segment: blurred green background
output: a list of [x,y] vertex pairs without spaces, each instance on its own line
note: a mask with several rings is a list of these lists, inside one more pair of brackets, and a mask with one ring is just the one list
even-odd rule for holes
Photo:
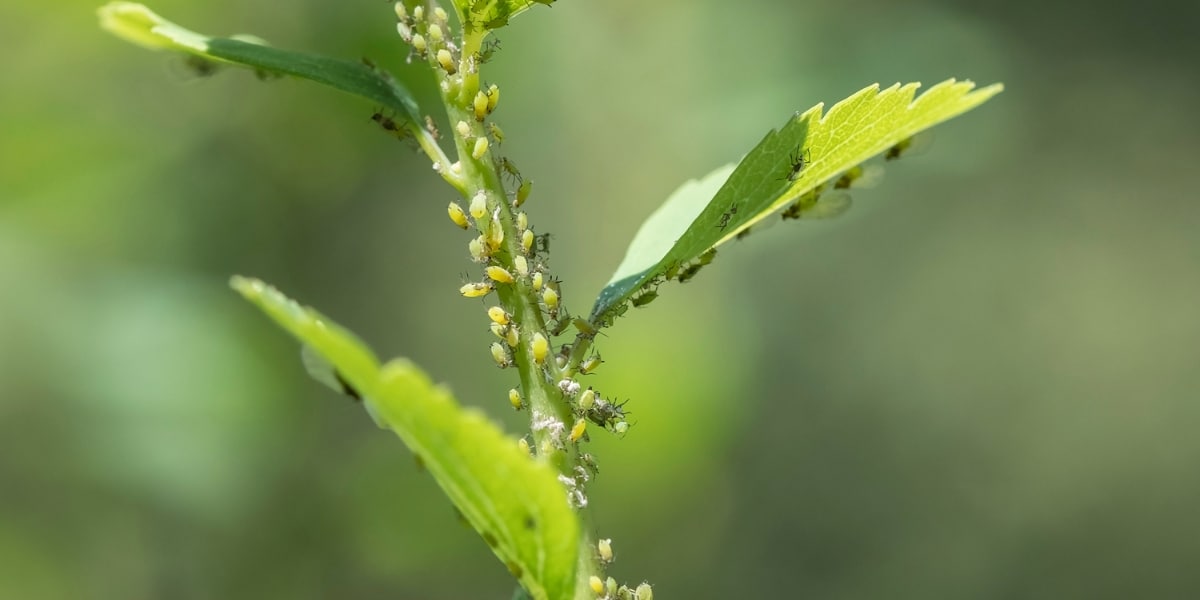
[[[734,160],[795,111],[835,101],[871,83],[959,77],[1008,85],[1004,95],[939,129],[930,152],[890,165],[881,187],[856,193],[856,209],[836,222],[778,225],[731,247],[692,284],[667,286],[656,303],[621,320],[598,345],[608,362],[590,383],[630,401],[636,426],[624,440],[594,434],[601,473],[590,491],[600,535],[614,539],[618,580],[650,580],[661,598],[1200,598],[1200,437],[1199,206],[1193,164],[1200,143],[1197,4],[986,2],[565,0],[515,20],[486,76],[504,88],[496,118],[508,134],[503,149],[537,185],[527,208],[537,229],[555,233],[553,262],[572,310],[586,311],[643,218],[682,181]],[[199,82],[174,58],[129,46],[95,27],[95,1],[17,2],[0,5],[4,84],[0,107],[0,597],[18,599],[509,598],[511,579],[397,440],[303,374],[295,344],[225,286],[234,272],[261,277],[357,331],[384,356],[407,355],[518,433],[526,426],[504,397],[516,375],[492,368],[483,305],[457,297],[469,239],[444,217],[452,193],[421,158],[377,129],[365,102],[299,81],[262,82],[239,70]],[[346,57],[369,56],[429,93],[422,69],[407,66],[387,2],[160,2],[151,5],[168,18],[210,34],[255,33],[283,47]]]

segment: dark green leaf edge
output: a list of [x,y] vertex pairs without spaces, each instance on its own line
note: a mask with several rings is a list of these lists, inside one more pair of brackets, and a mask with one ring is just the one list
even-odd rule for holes
[[401,84],[380,68],[365,63],[276,49],[251,36],[211,37],[188,30],[161,17],[143,5],[130,2],[112,2],[98,9],[101,26],[118,37],[150,49],[180,52],[206,60],[246,67],[254,70],[260,77],[288,75],[324,84],[339,90],[365,98],[394,111],[402,118],[412,123],[420,123],[418,106],[412,94]]

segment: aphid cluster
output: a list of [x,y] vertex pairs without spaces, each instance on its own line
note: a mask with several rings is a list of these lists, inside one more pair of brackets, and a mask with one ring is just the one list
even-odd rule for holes
[[604,580],[594,575],[589,578],[589,587],[596,595],[598,600],[653,600],[653,592],[651,587],[646,581],[634,588],[623,584],[619,586],[614,578],[610,577]]

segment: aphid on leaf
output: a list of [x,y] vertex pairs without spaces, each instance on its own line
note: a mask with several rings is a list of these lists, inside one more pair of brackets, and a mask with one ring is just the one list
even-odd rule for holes
[[899,159],[901,156],[925,153],[931,145],[933,140],[933,132],[927,130],[916,134],[899,142],[887,150],[884,155],[885,160],[889,161]]
[[737,213],[738,209],[737,205],[733,205],[723,213],[717,226],[722,232],[727,227],[732,217]]
[[846,189],[851,187],[860,188],[868,188],[873,187],[879,183],[883,176],[883,168],[879,165],[857,165],[849,169],[838,178],[833,185],[833,189]]
[[783,179],[790,181],[794,181],[798,178],[805,167],[809,162],[810,153],[808,149],[804,149],[802,153],[798,147],[792,154],[790,158],[790,169]]
[[642,307],[647,305],[658,297],[658,291],[655,289],[647,289],[631,298],[631,303],[633,307]]
[[382,429],[388,429],[389,427],[386,421],[377,411],[373,402],[368,398],[364,398],[341,374],[333,365],[310,346],[306,344],[301,347],[301,357],[305,370],[310,376],[328,387],[357,401],[361,401],[368,414],[375,424]]

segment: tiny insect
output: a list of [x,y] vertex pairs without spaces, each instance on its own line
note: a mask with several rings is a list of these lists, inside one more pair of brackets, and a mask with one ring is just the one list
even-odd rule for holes
[[801,153],[799,148],[790,156],[790,168],[788,173],[783,179],[790,181],[795,181],[800,175],[803,170],[810,160],[810,153],[807,148]]
[[649,289],[631,298],[631,303],[633,307],[644,307],[650,303],[658,297],[658,291],[655,289]]
[[485,64],[491,59],[496,51],[500,49],[501,45],[500,40],[493,38],[483,43],[479,51],[478,50],[475,54],[476,59],[479,64]]
[[523,181],[523,179],[515,164],[511,160],[506,157],[500,157],[499,166],[506,176],[510,177],[515,184]]
[[737,205],[733,205],[724,213],[722,215],[718,224],[718,228],[723,232],[729,223],[731,218],[736,214],[738,209]]

